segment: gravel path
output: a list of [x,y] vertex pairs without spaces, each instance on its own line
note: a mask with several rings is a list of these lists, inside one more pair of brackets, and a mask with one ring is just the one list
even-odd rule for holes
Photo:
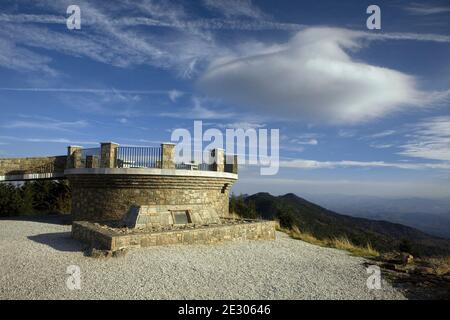
[[[250,241],[209,246],[202,245],[188,246],[167,246],[132,250],[124,257],[101,259],[84,257],[82,244],[70,238],[70,226],[58,224],[57,217],[29,220],[0,220],[0,299],[404,299],[403,294],[383,281],[382,290],[369,290],[366,286],[367,273],[361,258],[352,257],[343,251],[315,246],[301,241],[288,238],[285,234],[277,233],[276,241]],[[78,265],[81,271],[81,290],[69,290],[66,286],[66,268],[70,265]]]

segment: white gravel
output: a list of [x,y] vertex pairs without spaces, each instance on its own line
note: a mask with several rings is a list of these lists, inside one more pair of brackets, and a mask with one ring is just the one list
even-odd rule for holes
[[[14,220],[0,219],[0,299],[405,299],[404,294],[383,281],[382,290],[369,290],[366,285],[367,275],[363,259],[350,256],[344,251],[319,247],[297,240],[291,239],[279,232],[275,241],[252,241],[229,243],[219,245],[167,246],[131,250],[125,257],[102,259],[96,259],[84,256],[82,249],[84,245],[70,238],[70,226],[58,224],[56,219]],[[66,270],[69,265],[78,265],[81,271],[81,290],[69,290],[66,285],[67,274]]]

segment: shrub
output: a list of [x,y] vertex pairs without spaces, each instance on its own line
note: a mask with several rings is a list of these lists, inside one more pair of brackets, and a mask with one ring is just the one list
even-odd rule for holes
[[414,251],[413,248],[411,241],[410,241],[407,239],[402,239],[399,244],[399,248],[400,252],[411,253]]
[[66,181],[35,181],[33,182],[27,182],[21,185],[16,186],[8,183],[0,183],[0,216],[9,216],[26,215],[40,213],[66,213],[70,212],[71,196],[70,189]]

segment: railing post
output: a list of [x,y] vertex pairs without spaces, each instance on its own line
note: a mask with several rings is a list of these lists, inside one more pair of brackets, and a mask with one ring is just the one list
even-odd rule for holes
[[82,147],[80,146],[68,146],[68,151],[67,155],[66,168],[68,169],[77,168],[81,168],[82,164],[81,159],[81,151]]
[[161,168],[164,169],[175,169],[175,158],[174,153],[175,149],[175,144],[171,143],[165,143],[161,144],[161,164],[162,162]]
[[211,156],[213,157],[214,161],[212,165],[212,171],[224,172],[224,166],[225,154],[223,149],[218,148],[211,150]]
[[117,149],[119,146],[118,144],[111,142],[104,142],[102,143],[101,144],[101,154],[100,167],[103,168],[116,168]]
[[86,168],[98,168],[99,166],[99,164],[98,157],[93,155],[88,155],[90,156],[86,156]]

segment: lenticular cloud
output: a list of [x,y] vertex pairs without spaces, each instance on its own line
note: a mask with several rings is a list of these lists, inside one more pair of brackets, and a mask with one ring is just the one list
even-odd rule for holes
[[256,111],[291,119],[335,123],[355,123],[367,121],[408,107],[420,105],[423,101],[423,94],[415,89],[415,81],[413,77],[394,70],[368,64],[352,58],[349,53],[360,48],[364,39],[364,33],[344,29],[326,28],[310,28],[299,32],[285,45],[266,47],[259,46],[259,52],[254,51],[240,56],[229,56],[213,62],[198,81],[198,86],[208,94],[216,96]]

